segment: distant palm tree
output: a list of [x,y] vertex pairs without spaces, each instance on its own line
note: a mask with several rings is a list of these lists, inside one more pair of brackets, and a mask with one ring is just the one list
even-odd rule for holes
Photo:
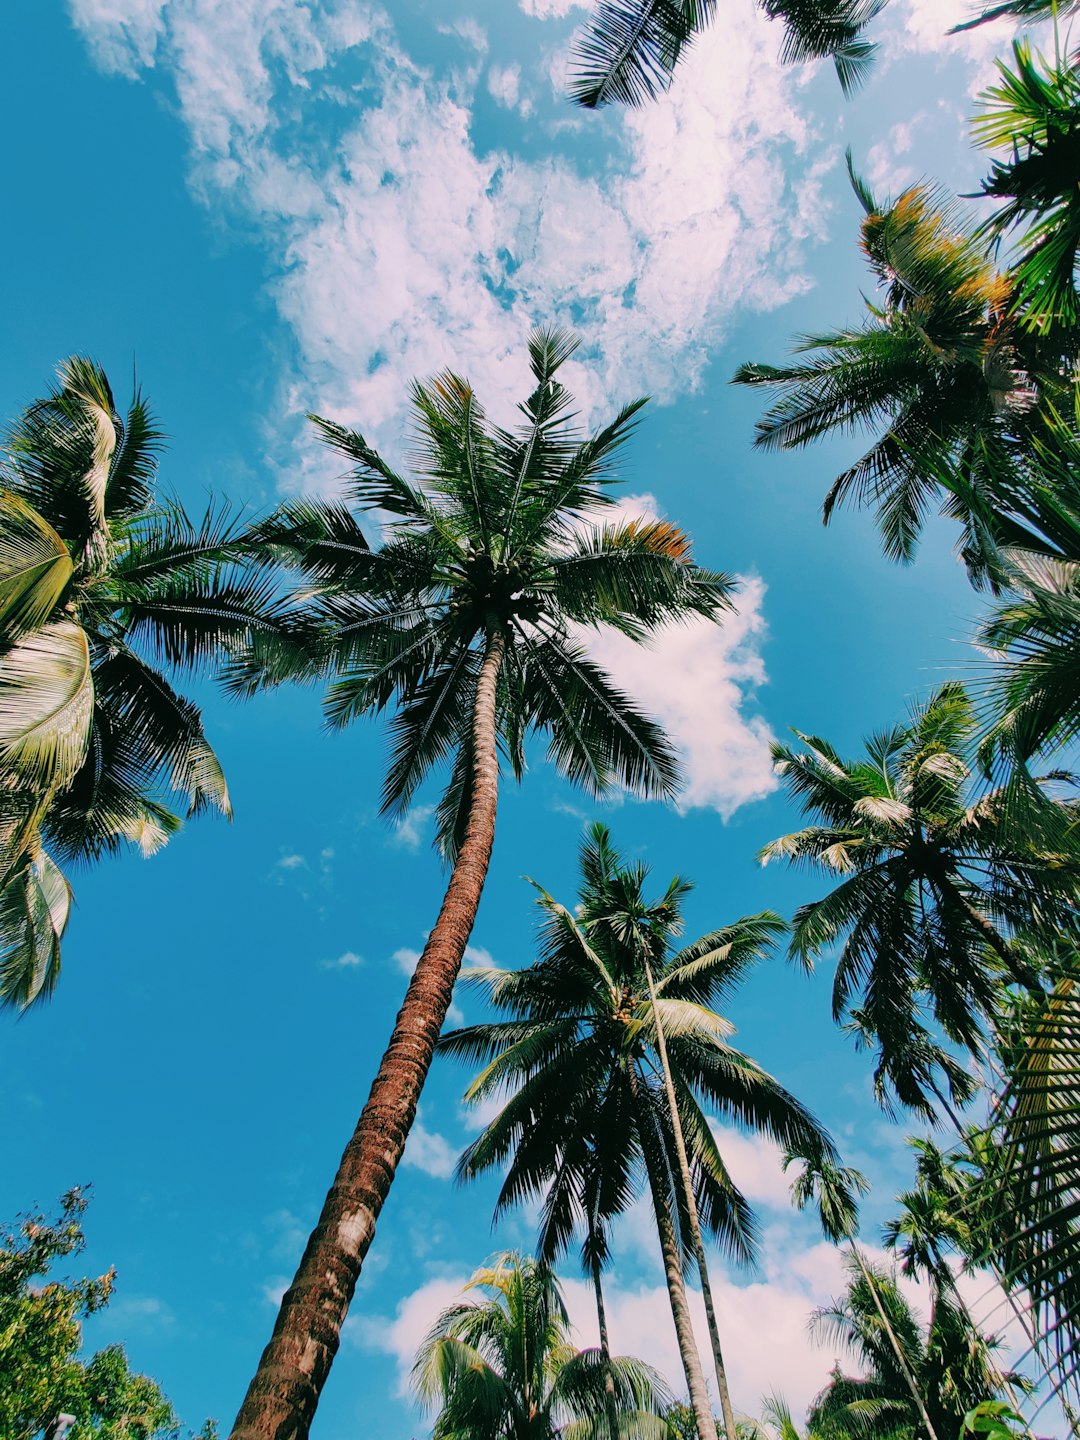
[[910,722],[872,738],[862,759],[846,761],[823,739],[801,735],[802,747],[774,745],[773,756],[789,793],[817,823],[771,842],[762,852],[763,863],[782,858],[827,871],[839,881],[828,895],[799,907],[793,922],[790,955],[809,969],[817,957],[839,947],[833,990],[833,1017],[850,1016],[864,1040],[879,1048],[876,1084],[883,1100],[890,1088],[902,1104],[930,1114],[940,1096],[934,1073],[943,1073],[955,1100],[970,1098],[972,1081],[964,1067],[937,1044],[926,1024],[928,1013],[952,1043],[976,1049],[984,1019],[995,1011],[1004,985],[1015,982],[1037,988],[1039,977],[1014,936],[1076,929],[1077,861],[1066,854],[1048,859],[1016,830],[996,793],[980,794],[971,783],[978,726],[964,688],[950,682],[914,711]]
[[[585,108],[596,108],[611,103],[640,104],[653,99],[669,87],[675,70],[696,38],[717,16],[717,0],[600,0],[573,54],[572,97]],[[780,58],[787,64],[832,57],[843,92],[848,95],[864,80],[876,48],[862,36],[864,28],[883,7],[887,0],[757,0],[765,15],[783,20],[786,32]]]
[[605,1379],[609,1384],[617,1435],[625,1440],[663,1440],[669,1431],[661,1415],[672,1400],[661,1377],[649,1365],[630,1357],[601,1357],[596,1350],[579,1351],[571,1345],[569,1320],[556,1275],[546,1263],[507,1252],[474,1274],[466,1289],[485,1292],[480,1300],[463,1300],[443,1310],[419,1348],[413,1370],[413,1388],[427,1407],[439,1406],[433,1433],[436,1440],[602,1440],[606,1425]]
[[60,365],[60,385],[15,421],[0,457],[0,1003],[22,1007],[51,995],[60,971],[60,943],[70,909],[71,889],[45,844],[62,858],[95,858],[128,840],[150,853],[176,829],[180,821],[164,803],[173,794],[185,795],[191,814],[211,805],[229,814],[228,791],[220,765],[205,737],[198,708],[172,689],[161,667],[193,671],[218,661],[229,648],[272,621],[272,592],[266,576],[236,568],[238,533],[221,512],[193,524],[177,504],[154,495],[157,455],[163,439],[143,398],[137,393],[124,419],[118,415],[105,373],[93,361],[76,357]]
[[[822,1339],[842,1343],[858,1363],[861,1374],[849,1377],[837,1367],[830,1382],[813,1403],[807,1423],[811,1433],[863,1440],[875,1436],[928,1440],[959,1436],[966,1412],[1000,1392],[1002,1378],[992,1358],[998,1342],[979,1333],[950,1293],[935,1290],[927,1328],[897,1286],[895,1276],[880,1267],[858,1265],[848,1258],[849,1283],[845,1294],[814,1314],[811,1330]],[[913,1376],[921,1402],[914,1401],[907,1375]],[[904,1364],[898,1357],[896,1342],[900,1345]]]
[[870,449],[832,483],[822,510],[826,524],[837,506],[847,501],[875,510],[885,552],[893,559],[910,561],[933,503],[961,523],[963,555],[975,579],[986,579],[987,550],[1000,536],[999,517],[1017,498],[999,487],[999,476],[1011,473],[1011,458],[1043,430],[1037,403],[1071,391],[1058,348],[1025,331],[1014,314],[1015,280],[993,269],[982,240],[954,214],[941,194],[924,186],[912,186],[889,205],[881,205],[853,170],[852,183],[865,212],[861,235],[863,249],[884,296],[881,304],[867,301],[868,319],[861,327],[801,338],[798,349],[810,358],[788,367],[744,364],[734,377],[736,383],[779,390],[780,397],[757,424],[757,446],[799,449],[829,433],[885,428]]
[[635,402],[586,440],[575,433],[567,413],[572,399],[555,377],[576,344],[560,331],[536,331],[528,344],[535,388],[522,408],[526,424],[514,434],[488,422],[470,386],[452,373],[413,387],[421,476],[416,482],[394,472],[359,433],[318,419],[321,437],[350,460],[349,498],[389,517],[383,545],[372,550],[345,503],[290,502],[253,534],[253,542],[302,573],[301,602],[290,635],[259,642],[233,676],[238,691],[293,678],[330,678],[325,711],[334,726],[397,704],[383,810],[402,811],[431,771],[447,763],[450,777],[437,813],[439,839],[453,866],[443,904],[420,957],[368,1098],[235,1425],[234,1437],[305,1436],[339,1342],[342,1322],[404,1147],[478,908],[493,844],[501,758],[520,779],[527,735],[544,734],[558,769],[594,794],[618,785],[642,796],[668,798],[677,787],[676,757],[662,734],[588,657],[582,634],[607,625],[637,641],[690,616],[714,619],[730,607],[731,579],[695,565],[686,536],[665,520],[602,522],[614,479],[614,459],[644,401]]
[[[677,877],[656,901],[645,900],[646,867],[622,862],[603,825],[593,826],[581,849],[582,887],[574,914],[542,890],[541,960],[516,972],[485,968],[466,971],[467,980],[510,1018],[453,1031],[439,1043],[443,1051],[485,1064],[466,1094],[472,1102],[509,1093],[504,1108],[463,1155],[458,1172],[468,1179],[510,1159],[497,1208],[544,1196],[538,1251],[547,1259],[561,1254],[579,1227],[584,1227],[598,1298],[601,1274],[592,1233],[605,1228],[633,1199],[637,1167],[644,1168],[656,1215],[671,1306],[688,1388],[702,1440],[716,1433],[688,1311],[682,1274],[683,1249],[694,1255],[709,1301],[707,1306],[725,1423],[734,1427],[698,1222],[741,1261],[754,1254],[754,1221],[745,1199],[731,1179],[701,1105],[806,1154],[832,1156],[831,1142],[804,1107],[728,1040],[732,1026],[710,1007],[726,997],[784,927],[773,914],[745,917],[671,954],[671,943],[681,930],[681,900],[690,886]],[[660,1058],[663,1034],[668,1063]]]

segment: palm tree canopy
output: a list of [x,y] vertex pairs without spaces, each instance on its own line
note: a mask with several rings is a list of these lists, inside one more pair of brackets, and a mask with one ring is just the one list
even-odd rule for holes
[[773,841],[762,852],[763,863],[782,858],[837,876],[837,887],[821,899],[802,905],[794,916],[790,955],[809,969],[820,955],[839,947],[832,994],[834,1019],[850,1018],[863,1040],[878,1049],[877,1087],[884,1103],[892,1092],[902,1104],[931,1114],[936,1072],[943,1073],[956,1101],[970,1097],[971,1081],[963,1067],[933,1037],[937,1029],[953,1044],[975,1049],[986,1017],[995,1011],[1003,982],[1036,982],[1031,966],[1009,937],[1076,929],[1077,862],[1071,854],[1047,857],[1012,823],[999,792],[979,793],[973,783],[977,729],[971,704],[962,686],[950,682],[914,711],[910,722],[872,737],[861,759],[846,761],[823,739],[801,735],[802,747],[774,746],[774,759],[790,794],[817,823]]
[[[573,52],[572,98],[587,109],[614,103],[637,105],[653,99],[669,87],[676,68],[697,36],[716,18],[716,0],[600,0]],[[764,14],[783,21],[785,34],[780,57],[784,63],[796,63],[832,57],[844,94],[854,91],[868,73],[875,47],[863,37],[864,28],[883,7],[887,0],[758,0]]]
[[798,449],[829,433],[885,428],[868,451],[833,482],[822,511],[826,524],[838,505],[848,501],[875,509],[884,548],[892,559],[910,561],[933,503],[962,524],[962,552],[974,579],[985,578],[988,544],[999,535],[998,513],[1011,514],[1012,495],[1000,493],[996,478],[1043,427],[1036,403],[1070,391],[1057,348],[1024,330],[1013,312],[1014,280],[993,270],[983,242],[939,192],[924,186],[912,186],[889,205],[881,205],[852,170],[852,183],[863,207],[862,247],[883,296],[881,304],[867,301],[868,319],[861,327],[802,337],[796,349],[810,358],[788,367],[748,363],[737,371],[734,382],[779,390],[780,397],[757,424],[757,446]]
[[556,1275],[546,1263],[508,1251],[474,1274],[466,1289],[481,1291],[481,1299],[465,1299],[443,1310],[419,1348],[413,1370],[413,1387],[425,1406],[440,1406],[433,1432],[437,1440],[556,1440],[592,1440],[608,1433],[604,1376],[610,1376],[619,1435],[629,1440],[663,1440],[668,1430],[661,1416],[672,1399],[663,1380],[649,1365],[630,1357],[611,1357],[605,1365],[598,1350],[579,1351],[573,1347],[568,1316]]
[[[459,1175],[470,1178],[510,1159],[497,1210],[528,1199],[544,1197],[538,1251],[548,1259],[560,1256],[576,1232],[600,1230],[631,1203],[646,1155],[672,1157],[671,1120],[655,1062],[656,1024],[649,1001],[644,958],[652,968],[701,1222],[735,1257],[751,1260],[757,1230],[749,1206],[728,1171],[702,1106],[739,1125],[763,1132],[802,1154],[834,1154],[829,1138],[805,1108],[729,1040],[734,1027],[711,1007],[726,999],[784,928],[770,913],[742,918],[674,951],[671,944],[682,928],[681,903],[690,885],[677,877],[655,901],[645,899],[646,867],[623,862],[603,825],[595,825],[582,844],[580,904],[574,914],[537,886],[542,917],[539,961],[526,969],[475,968],[463,974],[507,1019],[452,1031],[439,1042],[443,1051],[484,1065],[465,1094],[469,1101],[505,1096],[505,1107],[461,1157]],[[685,1203],[673,1185],[670,1212],[682,1215]]]
[[321,437],[351,462],[347,498],[388,518],[382,545],[372,548],[346,503],[307,501],[286,503],[248,536],[253,546],[299,571],[305,584],[286,634],[257,635],[250,651],[232,667],[231,686],[239,693],[288,679],[330,679],[324,707],[335,727],[396,703],[382,804],[387,812],[403,811],[432,769],[452,759],[449,782],[437,812],[439,844],[452,858],[460,842],[469,799],[472,700],[484,654],[496,635],[503,648],[496,717],[503,757],[517,778],[525,767],[525,739],[531,731],[547,736],[549,757],[561,772],[596,795],[619,784],[642,796],[670,797],[677,785],[676,758],[662,732],[587,656],[587,631],[607,625],[640,642],[664,625],[700,615],[715,620],[731,606],[732,579],[694,564],[687,536],[665,520],[602,519],[612,503],[616,458],[644,401],[627,404],[612,421],[583,440],[573,428],[569,394],[555,375],[577,346],[574,338],[554,330],[533,332],[528,346],[535,389],[520,408],[526,423],[514,434],[489,422],[467,382],[450,373],[413,387],[417,480],[396,473],[356,431],[313,416]]
[[[929,1325],[924,1322],[900,1291],[895,1276],[883,1268],[867,1266],[868,1276],[849,1255],[844,1261],[850,1277],[845,1294],[813,1315],[811,1330],[821,1341],[841,1344],[859,1364],[861,1375],[852,1378],[836,1368],[831,1380],[812,1405],[807,1423],[812,1434],[865,1438],[869,1434],[896,1436],[898,1440],[927,1440],[925,1425],[915,1406],[909,1385],[875,1300],[874,1291],[905,1358],[938,1438],[959,1436],[965,1413],[1000,1390],[1003,1381],[992,1359],[998,1342],[977,1332],[963,1308],[947,1293],[936,1293]],[[1020,1378],[1011,1374],[1003,1378],[1012,1383]]]
[[190,814],[212,805],[229,814],[228,791],[220,765],[204,734],[198,708],[174,690],[162,670],[203,670],[256,626],[273,624],[272,590],[269,578],[239,565],[238,529],[222,511],[192,523],[178,504],[155,497],[156,464],[163,438],[141,393],[121,418],[103,370],[80,356],[60,366],[58,387],[27,409],[9,430],[0,463],[0,1001],[23,1006],[50,993],[58,978],[61,938],[71,901],[66,879],[41,847],[42,837],[63,859],[95,858],[128,840],[150,854],[178,827],[174,798],[183,796]]
[[1080,81],[1074,64],[1051,64],[1033,53],[1028,41],[1015,41],[1012,65],[997,60],[1000,81],[980,95],[982,108],[974,123],[976,140],[986,148],[1006,152],[994,161],[982,188],[985,195],[1004,202],[985,228],[996,238],[1025,226],[1013,272],[1024,325],[1043,334],[1075,332],[1080,320],[1080,297],[1076,284],[1077,251],[1080,246]]

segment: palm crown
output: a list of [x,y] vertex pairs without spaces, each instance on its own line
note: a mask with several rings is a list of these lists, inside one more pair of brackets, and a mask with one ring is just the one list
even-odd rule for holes
[[162,438],[140,394],[121,419],[102,369],[77,357],[60,366],[60,386],[28,409],[10,431],[0,471],[0,857],[0,999],[22,1006],[51,992],[59,973],[60,941],[71,900],[67,881],[41,845],[42,837],[64,858],[94,858],[132,840],[148,853],[164,842],[180,822],[164,802],[182,794],[192,814],[209,805],[229,813],[228,789],[220,765],[205,736],[198,708],[172,688],[160,666],[191,670],[210,662],[273,615],[267,577],[235,568],[236,535],[226,516],[212,512],[196,525],[176,503],[156,500],[153,485]]
[[883,304],[867,303],[870,318],[860,327],[803,338],[798,348],[811,358],[793,366],[743,365],[734,378],[737,383],[778,389],[782,394],[756,426],[758,446],[798,449],[833,431],[851,432],[884,424],[884,432],[864,455],[835,480],[825,500],[823,518],[827,524],[836,506],[848,500],[875,509],[885,550],[893,559],[910,560],[933,502],[940,497],[943,513],[961,522],[963,555],[976,578],[985,572],[988,547],[999,537],[998,512],[1010,510],[1017,497],[1001,492],[996,477],[1011,470],[1012,457],[1042,430],[1035,404],[1063,387],[1058,354],[1023,328],[1013,310],[1014,281],[993,270],[982,243],[933,190],[914,186],[885,207],[852,171],[853,185],[865,210],[861,244],[883,294]]
[[587,1244],[606,1251],[605,1227],[633,1197],[635,1170],[666,1155],[671,1214],[685,1210],[674,1176],[671,1124],[655,1060],[657,1033],[642,957],[648,953],[702,1222],[744,1262],[753,1256],[756,1230],[750,1208],[729,1174],[700,1102],[732,1121],[764,1132],[802,1154],[832,1153],[829,1140],[810,1115],[779,1083],[728,1042],[734,1027],[711,1007],[726,998],[784,927],[768,912],[717,929],[672,954],[670,946],[681,927],[681,902],[690,885],[677,878],[655,902],[644,899],[645,867],[624,864],[599,824],[581,846],[583,884],[575,914],[541,890],[541,958],[528,969],[473,968],[464,977],[511,1019],[459,1029],[443,1038],[440,1049],[486,1063],[466,1092],[470,1102],[509,1093],[504,1108],[462,1156],[459,1173],[472,1177],[510,1158],[497,1209],[544,1194],[538,1253],[551,1259],[563,1252],[577,1228],[585,1231]]
[[615,478],[613,461],[644,401],[633,402],[587,440],[574,436],[568,421],[569,394],[554,376],[577,344],[563,333],[536,331],[528,346],[536,388],[521,408],[527,424],[515,434],[489,423],[468,383],[451,374],[413,387],[419,481],[394,472],[357,432],[317,418],[321,437],[353,462],[348,497],[390,517],[383,545],[371,549],[346,504],[286,504],[254,533],[256,542],[306,575],[309,585],[287,641],[268,636],[233,673],[238,690],[289,677],[331,675],[325,713],[335,726],[398,701],[383,799],[390,812],[406,807],[431,768],[453,756],[452,774],[438,814],[440,841],[451,856],[460,842],[468,803],[472,747],[469,721],[483,656],[499,647],[497,726],[502,756],[520,778],[529,731],[548,735],[550,757],[566,775],[597,794],[616,782],[644,796],[670,796],[676,785],[676,762],[663,735],[586,655],[587,628],[609,625],[639,641],[663,624],[697,615],[715,618],[730,605],[731,579],[693,564],[687,537],[664,520],[600,522]]
[[1009,938],[1017,933],[1046,935],[1075,926],[1076,864],[1069,858],[1042,855],[1015,826],[1001,794],[974,792],[976,719],[962,686],[946,684],[904,725],[871,738],[864,758],[847,762],[823,739],[801,735],[802,749],[776,744],[773,757],[792,797],[820,822],[771,842],[762,852],[763,862],[781,858],[823,869],[839,878],[834,891],[799,908],[794,919],[790,954],[809,967],[816,957],[839,946],[833,989],[833,1017],[852,1016],[857,1032],[879,1047],[878,1086],[883,1098],[889,1085],[903,1104],[926,1109],[936,1067],[942,1068],[957,1099],[967,1096],[971,1085],[962,1067],[937,1045],[925,1023],[929,1013],[950,1040],[974,1049],[981,1033],[981,1019],[995,1010],[1001,979],[1037,983],[1026,959]]
[[[600,0],[574,52],[573,99],[588,109],[612,103],[639,104],[654,98],[668,86],[678,65],[699,33],[716,18],[716,0]],[[781,60],[790,64],[831,56],[845,94],[854,90],[866,76],[875,48],[863,35],[864,28],[883,7],[887,0],[758,0],[764,14],[785,22]]]
[[464,1299],[444,1310],[420,1346],[413,1371],[413,1384],[422,1402],[440,1405],[433,1432],[437,1440],[488,1440],[493,1434],[511,1440],[591,1440],[604,1435],[605,1381],[609,1379],[617,1434],[629,1440],[662,1440],[668,1429],[660,1415],[671,1397],[659,1375],[643,1362],[627,1357],[602,1357],[598,1351],[573,1348],[568,1316],[556,1277],[547,1264],[507,1252],[474,1274],[466,1289],[482,1291],[482,1299]]

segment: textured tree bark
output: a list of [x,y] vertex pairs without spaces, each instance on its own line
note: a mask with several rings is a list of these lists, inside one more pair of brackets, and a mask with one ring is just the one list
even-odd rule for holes
[[610,1368],[610,1348],[602,1286],[600,1262],[594,1257],[591,1267],[597,1309],[599,1332],[599,1346],[605,1369],[605,1405],[609,1431],[609,1440],[619,1440],[619,1425],[613,1377]]
[[655,1153],[650,1155],[646,1142],[647,1122],[640,1096],[639,1082],[632,1060],[629,1073],[641,1131],[645,1162],[659,1235],[670,1305],[690,1400],[697,1424],[699,1440],[718,1440],[716,1428],[692,1323],[682,1273],[682,1258],[668,1201],[658,1174]]
[[657,1047],[675,1143],[680,1182],[689,1219],[693,1246],[699,1274],[713,1354],[715,1375],[727,1440],[737,1440],[735,1416],[732,1407],[707,1266],[703,1239],[690,1172],[684,1136],[671,1074],[662,1022],[657,1007],[657,999],[652,971],[647,955],[642,953],[657,1036]]
[[283,1299],[275,1327],[231,1431],[231,1440],[305,1440],[340,1341],[340,1333],[378,1218],[400,1162],[478,908],[493,845],[498,789],[496,734],[496,689],[505,649],[503,632],[493,628],[488,636],[475,697],[472,722],[474,764],[469,815],[465,835],[436,922],[417,965],[369,1095],[291,1285]]

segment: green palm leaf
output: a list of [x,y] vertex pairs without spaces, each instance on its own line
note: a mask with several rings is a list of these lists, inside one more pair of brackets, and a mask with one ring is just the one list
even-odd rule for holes
[[10,640],[45,623],[59,604],[73,572],[71,559],[61,537],[31,506],[14,493],[0,493],[0,633]]

